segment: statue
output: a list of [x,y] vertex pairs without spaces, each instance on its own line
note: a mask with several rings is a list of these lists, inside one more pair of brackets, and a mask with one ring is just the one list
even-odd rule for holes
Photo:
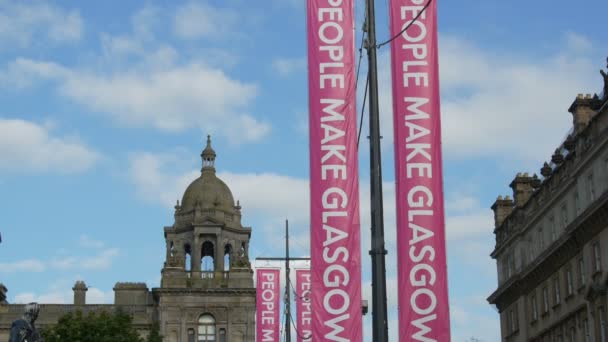
[[43,342],[43,338],[40,335],[36,328],[34,324],[38,317],[39,311],[39,305],[36,303],[30,303],[25,306],[24,313],[21,319],[16,320],[12,324],[10,332],[9,342]]
[[[604,70],[600,70],[600,74],[602,75],[604,83],[603,92],[603,99],[608,99],[608,72],[607,74]],[[608,56],[606,60],[607,62],[607,69],[608,67]]]

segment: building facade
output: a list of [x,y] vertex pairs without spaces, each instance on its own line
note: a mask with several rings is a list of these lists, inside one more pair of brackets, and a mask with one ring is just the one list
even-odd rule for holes
[[[166,245],[166,259],[161,271],[161,283],[159,288],[150,289],[143,283],[116,283],[114,289],[115,297],[114,304],[104,305],[86,305],[87,285],[79,280],[74,286],[74,303],[69,305],[59,304],[42,304],[37,325],[42,328],[54,324],[65,313],[79,310],[85,313],[120,309],[132,315],[134,326],[146,338],[153,323],[158,322],[164,341],[173,342],[225,341],[240,342],[255,340],[255,289],[253,283],[253,273],[248,255],[251,228],[241,225],[241,208],[237,200],[236,204],[228,186],[216,176],[215,167],[216,154],[208,136],[207,145],[201,155],[203,164],[201,175],[188,186],[181,201],[175,206],[174,225],[163,228]],[[24,305],[9,304],[6,299],[7,288],[0,283],[0,341],[8,341],[10,324],[23,314]]]
[[494,212],[496,245],[491,255],[497,262],[498,286],[488,299],[500,312],[501,341],[575,341],[604,342],[608,340],[608,210],[608,81],[604,72],[604,92],[599,95],[578,95],[569,109],[574,121],[571,132],[540,170],[541,177],[520,173],[511,181],[512,196],[498,197],[492,208]]

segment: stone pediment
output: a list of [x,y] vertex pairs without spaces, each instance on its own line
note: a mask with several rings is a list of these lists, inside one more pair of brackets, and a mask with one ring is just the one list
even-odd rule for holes
[[196,226],[217,226],[222,227],[226,224],[225,223],[218,219],[210,216],[205,216],[198,220],[193,224]]

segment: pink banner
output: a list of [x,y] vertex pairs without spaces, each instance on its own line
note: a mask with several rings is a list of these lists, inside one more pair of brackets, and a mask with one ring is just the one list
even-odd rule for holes
[[280,337],[279,329],[280,325],[279,313],[280,314],[280,269],[269,269],[259,268],[256,270],[257,274],[256,289],[257,294],[256,303],[256,341],[280,342]]
[[[434,0],[409,29],[401,34],[391,44],[396,180],[397,230],[399,306],[399,341],[450,341],[449,307],[448,302],[442,169],[439,84],[436,3]],[[390,0],[390,27],[391,37],[399,34],[425,6],[429,0]]]
[[311,274],[309,269],[296,269],[296,324],[298,336],[297,337],[297,342],[307,342],[312,341],[312,316],[311,293]]
[[361,293],[360,230],[357,149],[356,144],[357,126],[355,79],[354,7],[353,0],[307,0],[309,99],[311,222],[311,234],[312,328],[314,341],[362,341]]

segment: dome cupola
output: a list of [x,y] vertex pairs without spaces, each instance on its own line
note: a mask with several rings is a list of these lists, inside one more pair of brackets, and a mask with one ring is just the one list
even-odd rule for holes
[[201,176],[193,181],[187,188],[184,193],[182,200],[181,207],[181,212],[190,212],[199,206],[203,209],[217,209],[232,214],[235,210],[235,202],[231,191],[227,185],[215,175],[215,165],[216,153],[211,146],[211,139],[209,135],[207,138],[207,145],[201,154],[202,162]]
[[216,156],[215,152],[211,146],[211,140],[210,135],[207,135],[207,144],[204,150],[203,150],[201,154],[202,162],[202,172],[206,169],[213,169],[214,171],[214,165]]

